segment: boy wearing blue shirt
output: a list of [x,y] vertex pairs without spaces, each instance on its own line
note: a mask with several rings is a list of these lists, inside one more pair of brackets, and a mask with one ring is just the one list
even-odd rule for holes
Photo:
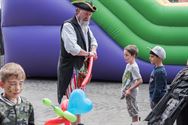
[[163,64],[163,60],[166,58],[166,54],[165,50],[162,47],[158,46],[153,47],[155,48],[150,49],[150,55],[149,59],[152,65],[153,63],[154,67],[154,68],[150,76],[149,84],[149,88],[150,104],[152,110],[164,95],[166,93],[167,85],[167,73]]

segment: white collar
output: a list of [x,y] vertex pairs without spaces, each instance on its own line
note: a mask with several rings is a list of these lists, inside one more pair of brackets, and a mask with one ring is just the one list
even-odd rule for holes
[[17,104],[20,104],[21,102],[21,97],[18,97],[17,102],[18,103],[15,103],[11,101],[5,97],[3,96],[3,92],[0,96],[0,100],[1,100],[7,104],[11,106],[13,106]]

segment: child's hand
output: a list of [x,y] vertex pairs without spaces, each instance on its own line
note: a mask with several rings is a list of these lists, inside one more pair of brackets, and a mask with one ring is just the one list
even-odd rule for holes
[[129,89],[127,89],[125,93],[125,96],[127,96],[131,94],[131,90]]

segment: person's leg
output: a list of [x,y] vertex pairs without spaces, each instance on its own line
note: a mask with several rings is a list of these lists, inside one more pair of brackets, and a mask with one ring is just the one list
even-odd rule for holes
[[137,115],[132,117],[132,122],[138,122],[139,120],[139,116]]
[[58,103],[61,104],[63,96],[64,95],[65,95],[69,84],[72,77],[73,71],[73,69],[72,68],[68,69],[70,68],[63,68],[60,60],[59,59],[58,66],[58,70],[57,75],[58,75],[57,79],[58,77],[57,84],[57,91],[58,99]]
[[[74,87],[73,89],[72,87],[72,90],[77,89],[79,89],[81,85],[81,84],[83,81],[83,79],[80,79],[80,74],[81,76],[80,72],[83,72],[80,70],[86,70],[84,66],[80,69],[76,69],[75,67],[74,71],[73,75],[74,73],[74,78],[73,82],[76,82],[72,84],[76,85]],[[73,122],[72,125],[85,125],[81,123],[81,115],[77,115],[77,120],[74,124]]]
[[129,114],[132,118],[132,122],[138,122],[139,121],[138,110],[138,106],[136,101],[136,97],[129,96],[127,97],[126,98],[127,102],[127,106]]
[[72,125],[77,125],[77,123],[75,122],[73,123],[70,124]]
[[81,122],[81,115],[77,115],[77,121],[73,123],[70,124],[72,125],[83,125],[79,122]]
[[77,115],[77,123],[79,124],[81,121],[81,115]]

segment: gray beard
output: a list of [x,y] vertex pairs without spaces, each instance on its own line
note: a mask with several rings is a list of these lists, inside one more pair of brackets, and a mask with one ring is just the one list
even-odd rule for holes
[[80,20],[80,25],[84,27],[87,27],[89,25],[89,21],[86,21]]

